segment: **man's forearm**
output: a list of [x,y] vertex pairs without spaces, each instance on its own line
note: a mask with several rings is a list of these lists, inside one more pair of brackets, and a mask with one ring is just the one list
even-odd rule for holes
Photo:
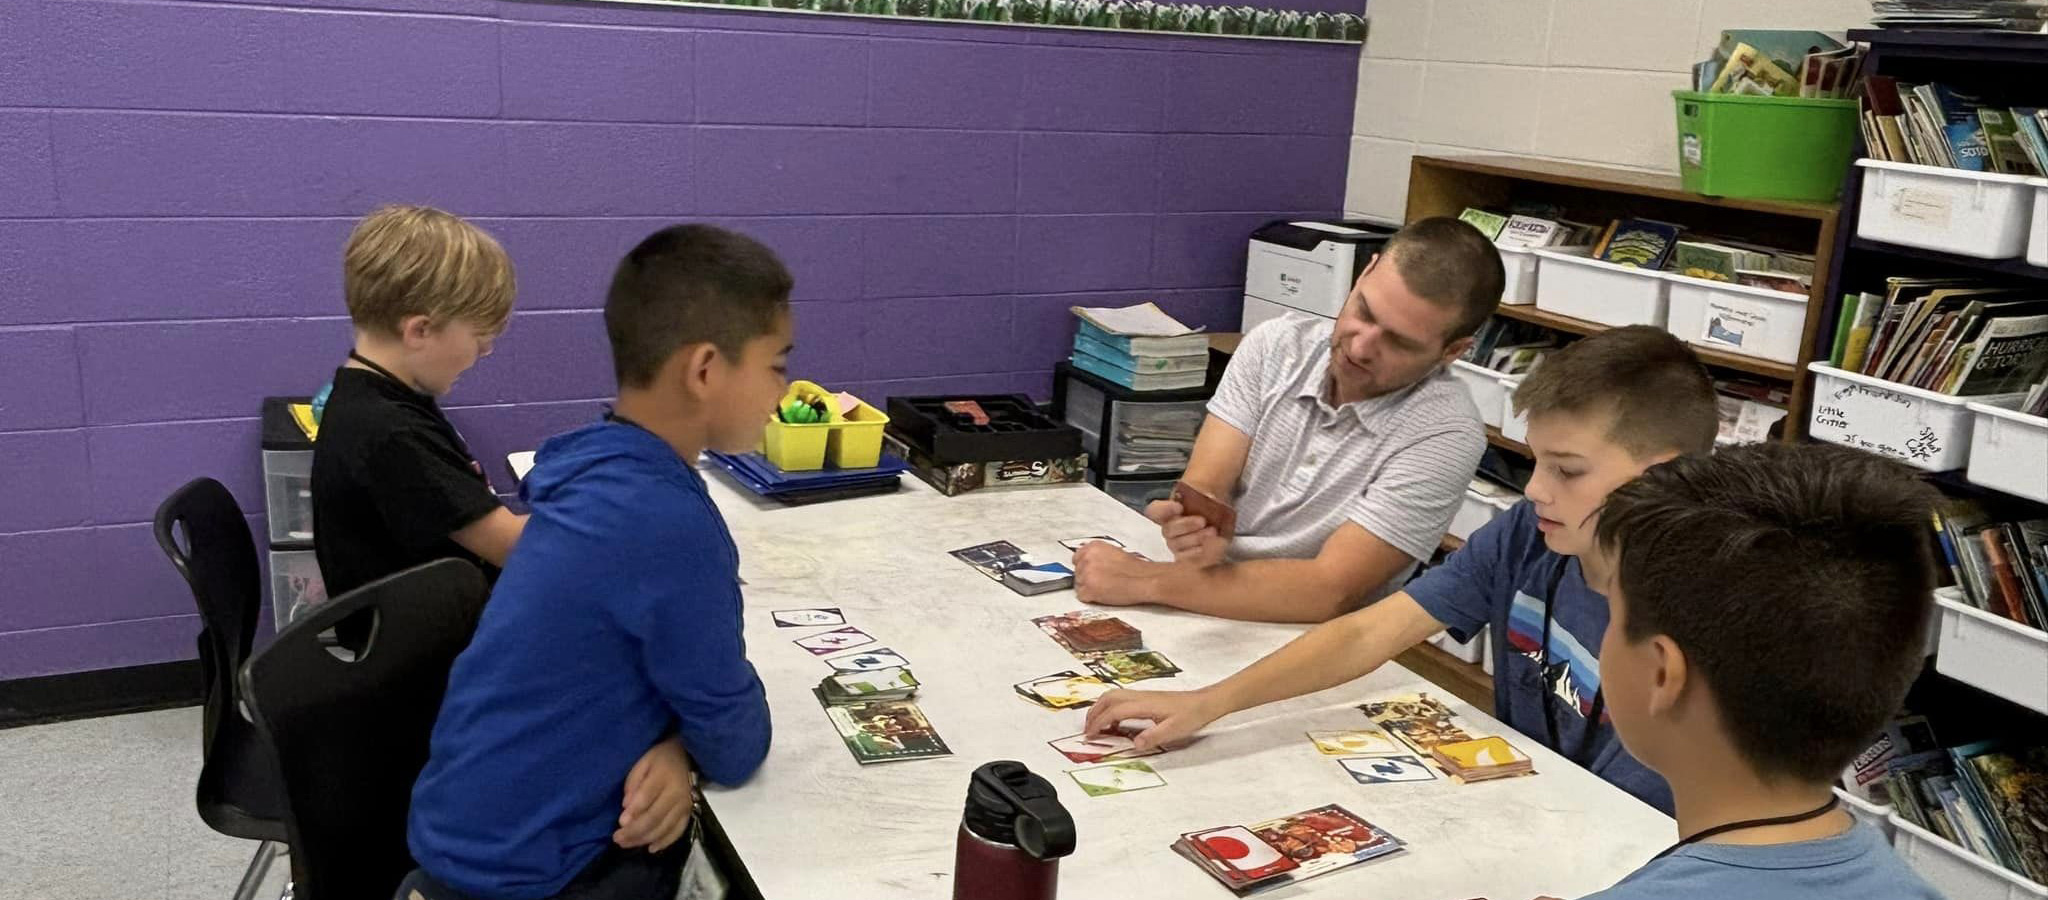
[[1143,601],[1230,619],[1267,622],[1322,623],[1351,610],[1359,598],[1314,559],[1269,559],[1225,563],[1204,568],[1182,563],[1160,563],[1144,582]]

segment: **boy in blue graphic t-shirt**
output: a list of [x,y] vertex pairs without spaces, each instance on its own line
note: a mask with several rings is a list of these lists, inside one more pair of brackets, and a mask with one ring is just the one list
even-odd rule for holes
[[1523,502],[1477,531],[1462,549],[1388,599],[1321,625],[1223,682],[1192,692],[1115,691],[1096,704],[1087,719],[1090,734],[1110,729],[1121,719],[1146,718],[1158,723],[1135,739],[1144,748],[1180,741],[1225,714],[1329,688],[1362,677],[1408,648],[1442,630],[1465,641],[1487,626],[1494,628],[1495,717],[1665,813],[1672,812],[1671,794],[1663,779],[1630,756],[1605,720],[1598,664],[1599,641],[1608,624],[1608,603],[1593,588],[1578,556],[1592,547],[1592,517],[1610,492],[1653,466],[1685,454],[1709,454],[1719,425],[1711,379],[1688,347],[1660,328],[1636,326],[1602,332],[1561,349],[1525,378],[1513,400],[1527,418],[1536,467]]

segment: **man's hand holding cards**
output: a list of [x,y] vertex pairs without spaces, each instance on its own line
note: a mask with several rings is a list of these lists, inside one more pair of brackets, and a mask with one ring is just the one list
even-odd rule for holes
[[1235,511],[1231,506],[1184,482],[1177,481],[1168,500],[1156,501],[1146,507],[1146,516],[1161,526],[1161,531],[1176,561],[1206,567],[1221,563],[1235,528]]

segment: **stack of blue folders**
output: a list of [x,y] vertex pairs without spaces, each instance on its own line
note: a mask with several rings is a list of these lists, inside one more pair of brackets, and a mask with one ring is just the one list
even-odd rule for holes
[[1126,336],[1108,331],[1083,318],[1079,320],[1070,363],[1075,367],[1130,389],[1140,391],[1200,388],[1205,382],[1208,365],[1208,336],[1200,333],[1168,337]]
[[761,496],[792,505],[894,492],[898,486],[898,475],[911,467],[901,458],[885,452],[877,467],[864,469],[828,469],[800,472],[784,472],[758,453],[734,454],[707,451],[706,456],[746,488]]

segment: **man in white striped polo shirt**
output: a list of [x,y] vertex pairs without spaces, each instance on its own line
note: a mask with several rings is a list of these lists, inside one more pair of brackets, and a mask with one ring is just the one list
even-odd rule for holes
[[1226,539],[1208,522],[1165,500],[1148,507],[1175,554],[1173,563],[1150,563],[1103,543],[1089,544],[1076,553],[1077,591],[1084,602],[1111,605],[1155,603],[1233,619],[1320,623],[1383,597],[1436,549],[1485,448],[1484,426],[1468,393],[1445,369],[1471,345],[1474,332],[1496,310],[1504,279],[1499,254],[1478,230],[1454,218],[1421,219],[1401,230],[1366,267],[1335,322],[1302,316],[1271,321],[1248,333],[1217,387],[1183,481],[1237,508],[1235,536]]

